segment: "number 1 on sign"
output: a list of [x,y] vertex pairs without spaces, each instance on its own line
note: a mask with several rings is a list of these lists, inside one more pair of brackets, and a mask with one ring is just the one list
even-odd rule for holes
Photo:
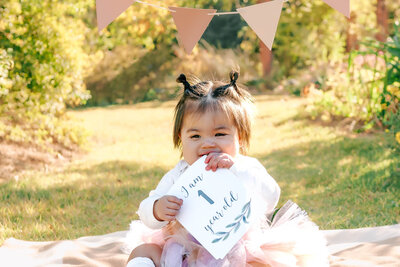
[[198,190],[198,196],[199,196],[203,197],[206,201],[210,203],[211,205],[214,204],[214,201],[205,194],[202,190]]

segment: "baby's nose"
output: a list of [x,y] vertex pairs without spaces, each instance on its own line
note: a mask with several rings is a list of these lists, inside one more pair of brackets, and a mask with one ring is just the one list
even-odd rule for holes
[[205,147],[213,147],[215,146],[215,142],[214,138],[205,138],[203,143],[202,146]]

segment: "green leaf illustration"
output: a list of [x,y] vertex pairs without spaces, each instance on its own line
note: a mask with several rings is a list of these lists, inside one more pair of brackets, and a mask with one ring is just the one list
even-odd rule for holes
[[235,219],[236,220],[240,219],[242,216],[242,214],[238,215]]
[[214,234],[218,235],[224,235],[228,233],[226,232],[218,232]]
[[235,223],[230,223],[232,224],[228,224],[226,227],[226,228],[230,228],[235,226],[237,224]]
[[239,221],[234,229],[235,234],[240,227],[240,221]]
[[223,237],[215,239],[211,242],[214,243],[215,243],[221,240],[222,238]]
[[232,230],[236,233],[240,227],[241,225],[241,221],[242,221],[247,224],[249,223],[247,219],[249,218],[251,212],[250,209],[251,199],[249,202],[245,204],[242,208],[241,214],[240,214],[235,218],[235,222],[229,224],[224,227],[227,229],[229,229],[229,231],[223,232],[225,231],[221,231],[214,234],[221,236],[212,241],[212,243],[215,243],[220,241],[224,241],[229,237]]
[[243,214],[249,205],[250,203],[250,201],[244,205],[242,209],[242,212]]
[[248,219],[251,213],[251,209],[249,205],[249,208],[247,212],[246,216]]

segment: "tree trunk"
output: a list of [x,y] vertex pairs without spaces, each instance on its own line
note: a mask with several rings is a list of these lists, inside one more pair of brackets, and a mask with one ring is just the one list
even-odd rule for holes
[[[260,51],[259,57],[263,67],[263,75],[264,77],[268,75],[271,71],[272,67],[272,63],[273,55],[272,53],[262,41],[260,39],[259,43]],[[261,3],[271,1],[269,0],[257,0],[257,3]]]
[[389,32],[388,21],[388,11],[385,4],[385,0],[377,0],[376,15],[377,19],[378,33],[376,34],[376,38],[377,40],[382,42],[386,41]]
[[350,52],[350,51],[355,49],[356,51],[359,47],[359,45],[357,39],[357,35],[352,27],[352,25],[356,20],[356,14],[355,12],[351,12],[350,19],[348,19],[346,35],[346,52]]
[[263,70],[263,76],[267,76],[271,71],[272,67],[272,61],[273,57],[272,53],[262,41],[259,42],[260,50],[260,61],[262,62]]

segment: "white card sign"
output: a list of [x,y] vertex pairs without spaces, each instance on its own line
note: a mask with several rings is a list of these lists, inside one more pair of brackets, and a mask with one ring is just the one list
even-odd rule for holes
[[167,195],[173,195],[184,200],[180,210],[176,218],[195,239],[217,259],[222,259],[242,237],[248,230],[251,219],[251,200],[242,181],[234,174],[226,168],[220,168],[215,172],[205,169],[206,165],[204,161],[206,157],[205,155],[190,166],[181,176],[169,191]]

